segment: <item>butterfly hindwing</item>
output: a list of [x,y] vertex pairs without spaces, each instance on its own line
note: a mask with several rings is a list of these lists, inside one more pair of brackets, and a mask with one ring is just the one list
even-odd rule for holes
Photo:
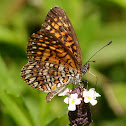
[[30,62],[25,65],[22,69],[21,74],[22,78],[26,81],[26,83],[32,87],[33,87],[41,91],[46,92],[51,92],[58,88],[63,87],[61,86],[65,86],[70,83],[71,75],[71,74],[76,73],[77,73],[77,71],[73,71],[73,69],[66,67],[64,67],[64,66],[60,64],[56,64],[48,62],[44,62],[46,61],[42,62]]

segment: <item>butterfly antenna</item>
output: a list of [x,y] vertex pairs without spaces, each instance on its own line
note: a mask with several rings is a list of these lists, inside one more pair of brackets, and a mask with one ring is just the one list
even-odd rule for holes
[[101,48],[92,55],[86,63],[87,64],[89,62],[96,62],[94,61],[90,61],[92,58],[93,57],[104,48],[112,43],[112,41],[110,41],[110,42]]

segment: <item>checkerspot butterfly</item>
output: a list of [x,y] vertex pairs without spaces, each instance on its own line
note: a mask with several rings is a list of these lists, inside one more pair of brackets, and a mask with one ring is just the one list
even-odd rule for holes
[[82,56],[80,47],[75,33],[71,23],[68,17],[64,11],[64,10],[59,7],[54,7],[49,11],[47,15],[44,23],[41,28],[37,33],[33,33],[29,40],[27,47],[27,53],[29,60],[27,64],[23,67],[21,71],[21,75],[25,82],[32,87],[44,92],[48,92],[46,99],[47,103],[48,102],[57,94],[64,90],[69,83],[72,82],[72,84],[80,83],[81,78],[83,73],[86,73],[89,67],[90,66],[86,63],[83,67],[82,64]]

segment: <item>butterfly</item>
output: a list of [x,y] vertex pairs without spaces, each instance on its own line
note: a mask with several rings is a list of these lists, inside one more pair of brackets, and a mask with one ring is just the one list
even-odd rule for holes
[[63,9],[59,7],[55,7],[51,9],[50,10],[45,19],[45,21],[38,32],[34,33],[33,33],[28,42],[27,47],[27,53],[29,60],[27,64],[22,68],[21,72],[21,76],[26,83],[32,87],[44,92],[48,92],[47,96],[46,97],[46,102],[48,102],[56,95],[63,91],[69,83],[76,84],[80,84],[82,75],[88,71],[89,67],[89,66],[86,62],[86,64],[82,66],[82,56],[80,46],[74,30],[72,25],[68,17]]

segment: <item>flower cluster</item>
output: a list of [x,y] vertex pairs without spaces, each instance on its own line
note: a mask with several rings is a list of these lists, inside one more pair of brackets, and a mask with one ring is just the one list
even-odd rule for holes
[[91,103],[92,105],[96,105],[97,103],[97,102],[96,98],[102,96],[94,90],[96,89],[94,88],[92,88],[88,90],[84,88],[82,92],[80,93],[76,92],[78,91],[75,92],[71,90],[69,90],[68,88],[63,92],[61,93],[57,96],[62,96],[67,95],[69,96],[65,98],[64,101],[66,104],[69,104],[68,109],[70,111],[75,111],[76,109],[76,105],[79,105],[82,101],[83,99],[84,103]]

